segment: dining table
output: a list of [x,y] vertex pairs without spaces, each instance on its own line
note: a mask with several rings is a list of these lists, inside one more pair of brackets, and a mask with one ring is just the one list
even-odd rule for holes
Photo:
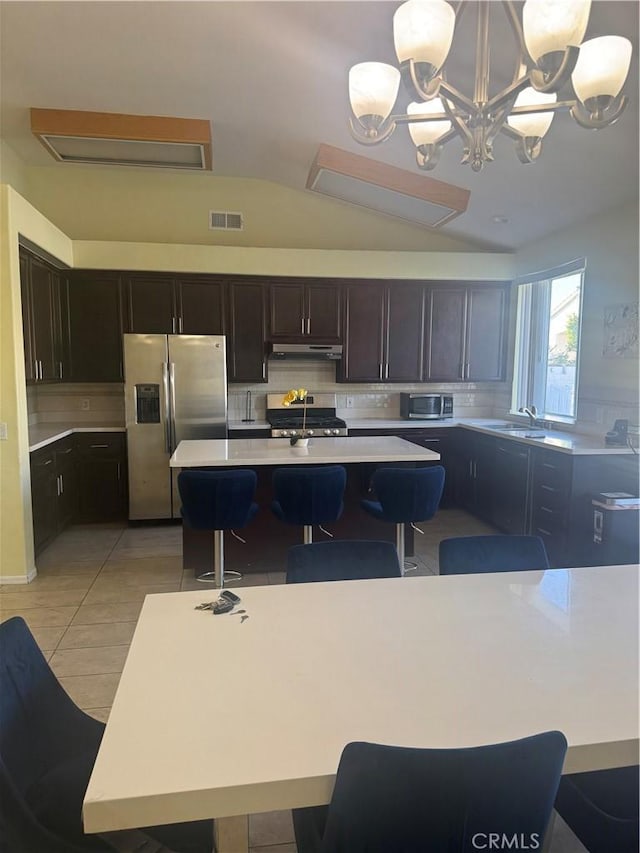
[[569,743],[563,773],[622,767],[638,763],[638,564],[531,571],[237,587],[241,602],[229,613],[217,615],[197,607],[216,596],[213,590],[148,595],[145,599],[84,801],[84,828],[89,834],[213,817],[217,853],[247,853],[249,814],[329,803],[340,755],[347,742],[362,741],[426,748],[464,747],[503,742],[550,730],[561,730]]

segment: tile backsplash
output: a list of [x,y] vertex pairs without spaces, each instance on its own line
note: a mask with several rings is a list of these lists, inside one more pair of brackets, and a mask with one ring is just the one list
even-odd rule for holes
[[[399,416],[399,395],[401,391],[421,391],[427,393],[451,393],[454,398],[454,417],[505,417],[509,414],[511,392],[509,383],[419,384],[390,385],[386,384],[342,384],[335,381],[335,363],[290,361],[269,363],[269,382],[250,385],[230,385],[228,391],[228,417],[230,421],[240,421],[245,417],[247,390],[252,392],[252,416],[257,422],[265,419],[266,393],[284,393],[291,388],[305,387],[311,392],[337,394],[337,415],[347,420],[376,418],[396,420]],[[106,425],[124,425],[124,387],[122,383],[104,384],[60,384],[27,386],[28,423],[64,423]],[[590,388],[580,395],[577,425],[565,429],[601,436],[611,428],[615,419],[622,418],[629,420],[629,426],[638,424],[638,404],[636,399],[613,401],[606,398],[606,389]]]

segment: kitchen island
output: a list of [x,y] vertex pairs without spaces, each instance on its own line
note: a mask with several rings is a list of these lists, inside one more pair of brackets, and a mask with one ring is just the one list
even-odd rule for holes
[[[329,528],[335,539],[371,539],[395,541],[395,526],[371,518],[360,507],[360,498],[367,496],[371,474],[379,464],[428,465],[437,464],[440,458],[438,453],[395,436],[364,437],[312,438],[307,446],[291,446],[287,439],[188,440],[180,442],[170,461],[171,468],[255,468],[258,476],[258,485],[255,499],[260,507],[257,517],[242,531],[243,542],[227,536],[225,542],[227,568],[247,573],[285,570],[287,548],[302,542],[302,529],[276,521],[269,508],[273,497],[271,485],[273,470],[282,466],[340,464],[347,468],[344,515]],[[210,570],[213,563],[213,537],[207,532],[193,530],[183,525],[183,568],[193,570],[195,574]],[[408,557],[413,553],[413,529],[407,524],[405,546]]]

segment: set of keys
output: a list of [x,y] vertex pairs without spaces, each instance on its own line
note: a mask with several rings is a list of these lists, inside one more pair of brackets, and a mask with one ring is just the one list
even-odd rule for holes
[[241,615],[241,623],[250,618],[244,609],[232,611],[235,606],[241,602],[240,597],[228,590],[223,590],[217,600],[213,602],[205,602],[195,606],[196,610],[209,610],[215,615],[219,615],[233,611],[231,615]]

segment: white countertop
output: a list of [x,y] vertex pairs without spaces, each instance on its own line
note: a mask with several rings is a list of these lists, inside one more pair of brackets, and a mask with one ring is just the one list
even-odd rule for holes
[[74,433],[89,432],[125,432],[127,428],[123,425],[110,423],[98,425],[86,424],[79,426],[67,425],[59,423],[55,423],[31,425],[28,430],[29,438],[29,451],[32,452],[46,446]]
[[[521,442],[530,446],[540,447],[573,455],[634,455],[630,447],[613,447],[604,445],[604,440],[597,437],[568,432],[534,428],[531,432],[537,434],[544,431],[544,438],[528,438],[525,434],[497,429],[495,425],[513,423],[504,419],[494,418],[477,419],[467,418],[416,421],[416,420],[372,418],[368,419],[345,419],[350,430],[364,429],[371,430],[439,429],[455,427],[467,428],[506,440]],[[127,430],[123,424],[108,423],[100,425],[67,425],[59,424],[40,424],[29,427],[29,450],[32,452],[75,432],[107,432],[112,431],[123,432]],[[250,424],[234,421],[229,422],[228,428],[230,433],[244,429],[256,429],[268,431],[270,427],[266,421],[258,420]]]
[[392,461],[439,461],[439,454],[395,436],[374,437],[343,437],[310,439],[307,447],[291,446],[287,439],[240,439],[189,440],[180,442],[170,461],[170,467],[185,468],[203,466],[219,467],[234,466],[286,465],[375,462]]
[[284,809],[329,802],[341,750],[348,742],[361,740],[415,747],[448,748],[503,742],[547,730],[560,729],[569,741],[564,773],[637,764],[638,731],[638,566],[629,565],[522,572],[246,587],[238,590],[249,619],[194,610],[194,606],[215,596],[205,590],[146,596],[84,802],[85,829],[90,832]]

